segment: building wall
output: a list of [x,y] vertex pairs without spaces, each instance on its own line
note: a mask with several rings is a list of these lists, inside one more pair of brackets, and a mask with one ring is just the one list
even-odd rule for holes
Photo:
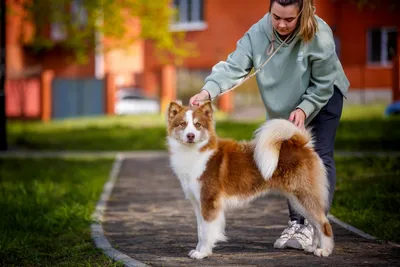
[[84,64],[79,64],[74,62],[73,55],[70,53],[65,51],[60,48],[54,48],[46,51],[41,54],[34,54],[28,51],[25,54],[25,67],[37,67],[43,70],[53,70],[56,77],[71,78],[79,78],[94,77],[95,70],[94,69],[94,52],[89,53],[88,57],[88,61]]
[[[6,72],[7,76],[14,75],[23,71],[24,65],[24,52],[21,45],[19,41],[22,33],[22,28],[23,24],[20,16],[12,15],[9,11],[6,20],[6,66]],[[14,10],[14,13],[22,12],[18,5],[15,4],[14,1],[7,1],[7,10]]]
[[[8,78],[16,78],[33,74],[37,75],[42,70],[50,69],[54,71],[55,77],[72,78],[76,78],[95,77],[96,65],[95,54],[93,51],[88,53],[88,61],[84,64],[79,64],[73,61],[73,54],[58,47],[38,53],[34,53],[29,45],[34,29],[33,25],[23,20],[24,13],[19,1],[11,0],[7,2],[7,9],[13,12],[9,12],[7,18],[6,54],[7,60],[7,72]],[[102,73],[110,72],[116,74],[115,79],[116,85],[126,86],[130,85],[143,86],[142,79],[144,60],[143,41],[140,40],[128,48],[109,50],[103,54],[101,63]],[[133,18],[126,21],[129,31],[129,37],[136,38],[140,31],[140,23],[137,19]],[[105,37],[103,40],[105,47],[108,43]]]
[[29,40],[33,31],[33,27],[27,22],[23,20],[24,14],[19,2],[15,1],[7,1],[7,8],[9,11],[7,16],[6,35],[6,42],[7,74],[8,78],[15,78],[32,74],[30,73],[46,69],[53,69],[56,76],[69,77],[93,77],[94,73],[94,58],[93,53],[89,55],[88,63],[83,65],[76,64],[71,61],[71,54],[60,49],[56,48],[37,54],[32,52],[29,46]]
[[[398,30],[398,34],[400,34],[400,20],[395,12],[389,12],[384,3],[381,8],[371,9],[369,8],[359,9],[354,5],[345,1],[342,1],[337,4],[337,10],[338,18],[336,22],[338,35],[342,44],[341,49],[341,61],[344,67],[346,73],[351,83],[351,88],[388,88],[392,87],[392,66],[369,66],[367,60],[367,33],[368,29],[376,27],[390,27],[395,26]],[[397,51],[400,52],[400,46]]]
[[[144,67],[144,42],[138,38],[141,28],[139,20],[133,18],[127,22],[129,31],[128,36],[131,40],[138,40],[129,46],[123,49],[117,49],[107,50],[104,55],[104,70],[107,74],[109,72],[115,74],[115,82],[118,87],[129,86],[134,86],[139,88],[143,87],[142,75]],[[104,43],[106,47],[110,43],[106,39]]]

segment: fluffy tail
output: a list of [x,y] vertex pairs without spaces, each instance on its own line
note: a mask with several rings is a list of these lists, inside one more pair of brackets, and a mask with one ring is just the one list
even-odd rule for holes
[[309,131],[301,129],[293,124],[293,123],[283,119],[274,119],[266,122],[255,132],[255,147],[254,158],[259,169],[263,177],[267,180],[272,177],[273,174],[277,167],[279,158],[279,154],[282,142],[286,140],[290,140],[293,146],[303,147],[307,145],[312,146],[312,139]]

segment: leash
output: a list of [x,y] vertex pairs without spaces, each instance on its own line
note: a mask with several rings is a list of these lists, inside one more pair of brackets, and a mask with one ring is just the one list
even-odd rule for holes
[[[248,76],[239,83],[237,84],[233,87],[223,92],[212,98],[210,98],[206,101],[212,100],[211,101],[222,96],[223,95],[233,90],[242,85],[254,76],[264,68],[267,64],[280,49],[286,42],[286,38],[280,45],[271,55],[255,72]],[[273,40],[267,49],[267,55],[270,50],[270,48],[273,52],[273,42],[276,40]]]
[[284,40],[283,41],[277,49],[272,53],[272,52],[274,49],[273,44],[275,41],[275,37],[273,34],[273,39],[267,49],[267,50],[266,54],[271,56],[255,71],[255,72],[248,76],[240,82],[231,88],[223,92],[212,98],[210,98],[202,100],[195,100],[198,102],[203,101],[201,102],[211,101],[222,96],[223,95],[233,90],[242,85],[254,76],[264,68],[265,66],[280,49],[286,42],[286,40],[291,38],[291,36],[290,36]]

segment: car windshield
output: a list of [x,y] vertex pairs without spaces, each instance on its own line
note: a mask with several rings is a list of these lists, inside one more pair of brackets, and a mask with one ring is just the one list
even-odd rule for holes
[[145,98],[140,96],[134,95],[125,95],[127,96],[123,96],[122,99],[123,100],[144,100]]

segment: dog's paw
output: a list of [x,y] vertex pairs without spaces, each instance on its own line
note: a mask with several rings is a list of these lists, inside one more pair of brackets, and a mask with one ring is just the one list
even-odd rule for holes
[[315,250],[314,253],[316,256],[323,257],[327,257],[333,252],[331,252],[327,249],[323,249],[319,248]]
[[315,245],[310,245],[312,246],[308,246],[304,248],[304,251],[312,253],[317,249],[317,246]]
[[190,251],[188,255],[190,257],[191,257],[193,253],[197,251],[198,250],[194,249]]
[[208,254],[199,252],[200,251],[195,250],[191,250],[189,253],[189,257],[193,258],[194,259],[202,259],[208,256]]

